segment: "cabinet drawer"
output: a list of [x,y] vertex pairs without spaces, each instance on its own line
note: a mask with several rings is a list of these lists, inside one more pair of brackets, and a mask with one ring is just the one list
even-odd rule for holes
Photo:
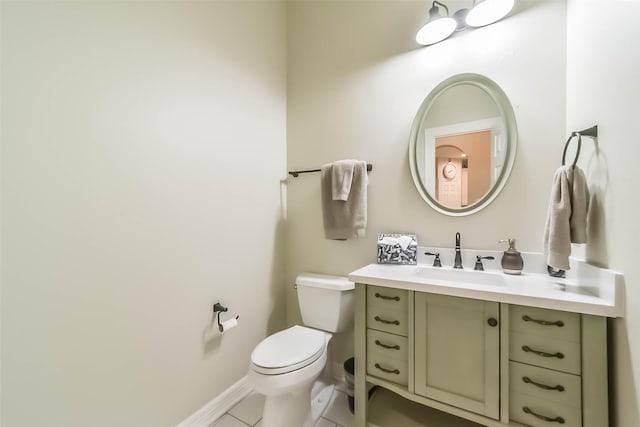
[[407,311],[408,306],[407,305],[407,291],[399,289],[374,286],[367,286],[367,306],[370,307],[374,306],[387,309]]
[[510,397],[509,412],[510,419],[528,426],[537,427],[561,426],[564,427],[581,427],[582,424],[580,408],[564,405],[524,394],[520,393],[511,393]]
[[367,373],[372,376],[387,380],[399,384],[404,385],[408,385],[408,363],[406,360],[402,361],[391,357],[386,357],[377,352],[367,353]]
[[576,342],[550,339],[538,335],[524,334],[512,332],[510,335],[510,360],[516,361],[570,373],[580,375],[581,371],[580,366],[580,344]]
[[576,313],[572,313],[554,310],[512,305],[509,309],[510,324],[510,331],[526,334],[531,334],[544,336],[548,338],[578,342],[580,341],[580,315]]
[[408,316],[407,311],[389,309],[384,307],[370,306],[367,310],[367,327],[381,331],[404,336],[407,336],[408,330]]
[[406,364],[408,359],[408,350],[407,348],[408,342],[407,338],[396,335],[369,329],[367,331],[367,352],[369,355],[376,353],[382,356],[402,361]]
[[575,407],[581,409],[581,377],[574,375],[560,372],[552,370],[514,362],[510,362],[510,393],[523,394],[552,401],[559,404]]

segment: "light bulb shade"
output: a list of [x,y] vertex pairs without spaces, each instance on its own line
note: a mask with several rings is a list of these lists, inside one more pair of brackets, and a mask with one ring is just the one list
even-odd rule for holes
[[422,27],[416,34],[416,41],[422,45],[431,45],[439,42],[449,37],[456,29],[457,25],[455,19],[448,17],[442,17],[440,18],[431,20]]
[[485,0],[477,2],[474,6],[468,13],[466,17],[466,24],[472,27],[480,27],[488,25],[498,21],[504,17],[510,12],[514,5],[514,0]]

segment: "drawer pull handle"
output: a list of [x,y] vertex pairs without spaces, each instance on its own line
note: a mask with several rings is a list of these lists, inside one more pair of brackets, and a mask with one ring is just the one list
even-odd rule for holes
[[522,316],[522,318],[525,322],[529,322],[529,321],[545,326],[555,326],[562,327],[564,326],[564,322],[560,320],[554,322],[537,319],[532,318],[527,315]]
[[398,296],[394,296],[392,297],[383,295],[379,293],[375,293],[374,297],[386,300],[400,301],[400,297]]
[[398,345],[391,345],[385,344],[376,339],[375,344],[386,349],[389,349],[400,350],[400,346]]
[[538,383],[532,380],[529,377],[525,376],[521,378],[524,383],[525,383],[534,385],[545,390],[556,390],[562,393],[565,389],[562,385],[550,386],[544,384]]
[[564,354],[560,352],[553,353],[549,353],[541,351],[535,350],[526,345],[522,346],[522,350],[526,352],[531,352],[537,355],[544,357],[555,357],[559,359],[563,359],[564,358]]
[[401,323],[397,320],[393,320],[393,321],[383,319],[378,316],[375,316],[375,320],[382,323],[387,324],[399,325]]
[[398,375],[400,374],[400,371],[397,369],[392,369],[394,370],[384,368],[379,365],[377,362],[374,366],[378,369],[386,373],[388,373]]
[[521,407],[524,413],[532,415],[541,420],[548,422],[556,422],[560,424],[564,424],[565,422],[564,418],[560,417],[560,416],[553,418],[549,417],[539,414],[536,413],[529,408],[525,406],[526,407]]

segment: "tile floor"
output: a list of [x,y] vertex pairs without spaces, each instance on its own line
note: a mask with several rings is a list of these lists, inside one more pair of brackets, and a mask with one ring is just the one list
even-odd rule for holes
[[[211,427],[234,427],[261,426],[261,419],[264,403],[264,396],[256,393],[251,393],[227,412],[224,416],[217,420]],[[349,410],[348,405],[347,395],[342,391],[335,389],[332,394],[331,399],[321,416],[317,421],[314,427],[353,427],[354,424],[353,417]]]
[[[478,424],[412,402],[382,388],[378,388],[369,400],[368,427],[483,427]],[[210,427],[260,427],[262,412],[264,404],[264,397],[256,393],[252,393],[232,408]],[[314,427],[354,427],[354,418],[348,408],[348,402],[344,384],[338,384],[332,393],[330,401]]]

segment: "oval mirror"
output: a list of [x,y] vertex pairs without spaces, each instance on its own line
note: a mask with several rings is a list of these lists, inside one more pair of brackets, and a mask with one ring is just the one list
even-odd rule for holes
[[496,83],[482,75],[467,73],[448,78],[430,92],[418,110],[411,130],[409,157],[411,171],[415,186],[424,200],[438,212],[453,216],[463,216],[477,212],[493,201],[503,188],[509,176],[514,163],[517,141],[517,132],[514,112],[506,95]]

